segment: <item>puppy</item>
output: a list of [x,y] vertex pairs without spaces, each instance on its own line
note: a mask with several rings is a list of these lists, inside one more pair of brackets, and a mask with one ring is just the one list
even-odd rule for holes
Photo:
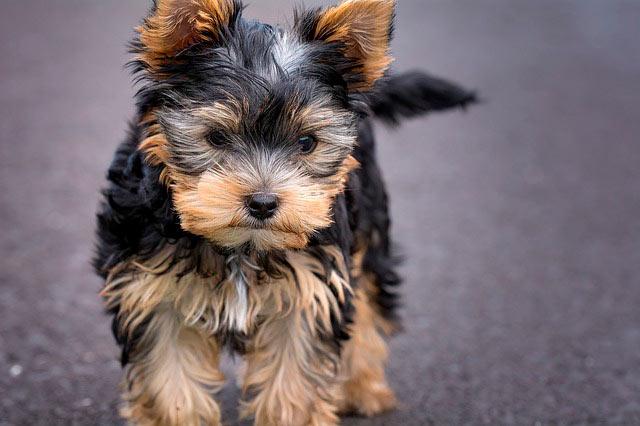
[[137,110],[126,141],[117,149],[98,216],[96,270],[106,281],[101,294],[113,319],[113,333],[122,349],[124,417],[133,424],[189,425],[220,424],[220,409],[213,396],[225,380],[218,367],[221,350],[226,347],[243,356],[241,413],[261,425],[337,425],[339,413],[354,412],[370,416],[392,408],[396,402],[383,373],[388,352],[382,336],[398,329],[395,260],[390,247],[387,196],[376,160],[372,124],[374,117],[395,125],[401,118],[472,103],[474,94],[447,82],[418,72],[392,76],[388,71],[394,4],[393,0],[351,0],[327,9],[297,10],[290,29],[242,19],[243,6],[236,0],[157,0],[132,41],[132,69],[141,88],[136,97]]

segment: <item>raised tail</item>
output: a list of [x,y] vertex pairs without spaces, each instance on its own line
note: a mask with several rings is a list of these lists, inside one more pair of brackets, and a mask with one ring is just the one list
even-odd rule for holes
[[369,104],[374,116],[389,125],[398,125],[402,119],[457,107],[463,108],[478,101],[476,93],[451,82],[430,75],[420,71],[411,71],[400,74],[392,75],[382,79],[371,94],[369,100]]

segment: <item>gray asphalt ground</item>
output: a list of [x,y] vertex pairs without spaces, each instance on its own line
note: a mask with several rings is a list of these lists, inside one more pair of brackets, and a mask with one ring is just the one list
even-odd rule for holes
[[[407,331],[391,341],[390,381],[401,402],[398,410],[373,420],[350,418],[346,425],[553,424],[640,424],[640,33],[640,3],[636,1],[476,0],[441,1],[399,0],[395,49],[398,70],[421,67],[479,90],[486,102],[479,107],[411,122],[394,133],[380,128],[380,155],[391,190],[395,235],[406,257],[403,315]],[[147,6],[145,1],[4,1],[0,13],[0,425],[116,425],[118,369],[116,349],[97,294],[101,284],[90,269],[95,209],[106,168],[132,109],[133,88],[122,66],[126,60],[125,43]],[[272,21],[290,15],[289,1],[253,1],[246,14]],[[232,378],[221,396],[226,424],[236,424],[238,390]],[[233,377],[232,362],[225,360],[225,370]]]

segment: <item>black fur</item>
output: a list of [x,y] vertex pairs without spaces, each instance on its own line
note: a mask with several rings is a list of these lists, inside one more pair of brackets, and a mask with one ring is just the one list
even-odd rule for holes
[[477,101],[476,93],[463,88],[446,80],[432,76],[420,71],[412,71],[394,75],[380,81],[377,88],[370,94],[370,107],[377,118],[391,125],[399,125],[401,118],[409,118],[428,113],[459,107],[463,108]]

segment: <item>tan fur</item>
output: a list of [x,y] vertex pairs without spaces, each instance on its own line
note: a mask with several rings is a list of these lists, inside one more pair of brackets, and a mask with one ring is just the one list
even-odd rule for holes
[[373,301],[378,297],[379,289],[375,282],[375,278],[371,272],[365,272],[359,281],[359,286],[367,295],[372,310],[375,326],[387,336],[391,336],[400,331],[402,328],[399,322],[390,320],[382,316],[379,310],[379,306]]
[[389,30],[394,11],[394,0],[347,0],[341,4],[327,9],[320,18],[316,31],[316,37],[320,38],[329,42],[341,42],[345,44],[345,53],[349,58],[359,61],[361,66],[359,71],[365,76],[364,81],[352,86],[352,90],[365,90],[371,87],[384,73],[391,63],[392,59],[388,52],[389,46]]
[[[178,279],[175,272],[180,270],[180,264],[166,273],[171,253],[170,248],[145,264],[132,261],[114,268],[102,293],[108,309],[118,306],[123,331],[131,333],[144,322],[148,321],[144,334],[127,370],[124,398],[127,404],[122,413],[126,418],[138,424],[192,425],[202,421],[215,425],[219,420],[219,409],[209,394],[221,387],[222,377],[217,369],[218,349],[212,336],[217,332],[227,330],[231,323],[225,314],[236,300],[235,287],[228,279],[205,278],[192,273]],[[254,397],[244,405],[244,415],[255,415],[257,424],[297,425],[302,424],[332,425],[337,422],[336,407],[328,389],[337,384],[337,355],[322,343],[318,333],[331,333],[331,317],[341,317],[339,305],[352,291],[346,279],[348,271],[337,246],[323,246],[322,250],[333,259],[338,268],[330,273],[327,283],[317,277],[325,274],[324,268],[317,259],[302,251],[287,252],[287,260],[294,270],[284,270],[281,278],[258,281],[258,274],[248,266],[245,271],[252,284],[248,290],[248,313],[243,329],[249,336],[244,391]],[[220,260],[214,256],[207,261],[221,269]]]
[[[349,174],[360,164],[351,156],[346,156],[336,174],[327,179],[312,179],[308,170],[319,170],[343,156],[345,147],[349,148],[355,144],[355,134],[350,125],[353,118],[350,113],[325,107],[326,100],[318,99],[302,108],[290,107],[291,118],[303,133],[313,133],[320,141],[318,148],[311,155],[301,156],[297,164],[272,153],[256,150],[250,158],[239,159],[222,167],[216,165],[224,159],[224,149],[212,149],[204,139],[212,129],[222,129],[231,134],[237,133],[248,107],[241,100],[228,100],[181,111],[178,117],[170,114],[167,120],[173,124],[175,137],[184,138],[185,143],[193,147],[194,156],[202,157],[208,166],[205,172],[197,177],[185,172],[172,161],[170,144],[154,113],[147,114],[140,123],[143,128],[143,140],[139,146],[149,164],[163,167],[160,180],[170,188],[183,229],[227,247],[237,247],[249,241],[256,250],[304,248],[313,232],[331,225],[331,210],[335,197],[343,191]],[[276,216],[270,219],[267,226],[256,227],[246,208],[246,197],[253,193],[267,190],[278,195],[279,206]]]
[[156,114],[152,112],[147,114],[141,119],[140,124],[143,128],[143,134],[138,149],[145,154],[145,159],[151,166],[163,166],[162,171],[160,175],[160,181],[166,186],[170,186],[170,177],[167,168],[164,166],[169,159],[168,144],[166,137],[162,131],[161,126],[158,124]]
[[164,164],[168,159],[168,153],[166,149],[167,143],[168,143],[165,137],[161,132],[158,124],[152,124],[146,131],[143,139],[139,147],[140,150],[146,153],[146,158],[149,163],[154,166]]
[[[234,283],[228,279],[206,278],[193,273],[178,278],[175,271],[180,271],[181,264],[176,265],[169,274],[164,272],[171,256],[169,249],[146,265],[134,262],[115,268],[107,279],[107,283],[101,293],[109,310],[118,306],[123,329],[132,332],[162,306],[168,303],[187,325],[197,326],[211,334],[224,330],[228,325],[225,321],[226,308],[234,303],[236,297]],[[258,286],[258,273],[247,266],[244,271],[254,285],[249,288],[247,325],[243,331],[250,331],[254,326],[258,316],[277,313],[302,312],[310,324],[315,317],[321,326],[321,331],[329,331],[331,326],[331,314],[340,315],[338,302],[343,302],[346,293],[352,291],[345,279],[347,272],[339,250],[332,246],[323,246],[323,250],[338,263],[341,269],[330,274],[329,281],[339,294],[337,300],[326,283],[318,279],[314,273],[322,275],[326,272],[317,260],[304,252],[292,251],[287,253],[287,260],[295,269],[296,277],[287,269],[283,272],[284,278],[274,283],[268,282]],[[222,264],[218,266],[218,277],[222,276]],[[221,262],[217,257],[211,262]],[[319,331],[314,328],[311,333]]]
[[261,326],[251,346],[251,351],[247,357],[247,366],[243,389],[256,395],[243,408],[243,416],[254,415],[256,425],[314,425],[337,424],[336,407],[325,393],[327,388],[335,381],[334,367],[330,359],[322,360],[323,356],[329,356],[326,349],[319,345],[317,340],[313,338],[310,326],[303,317],[294,311],[286,316],[271,318]]
[[202,123],[207,124],[206,130],[213,128],[223,129],[231,133],[237,133],[240,129],[243,116],[249,108],[247,102],[234,99],[229,99],[224,102],[215,102],[209,106],[200,107],[194,111],[194,116],[202,120]]
[[[186,325],[197,326],[211,335],[225,327],[225,307],[234,304],[236,295],[234,283],[229,280],[221,280],[224,273],[223,258],[216,254],[208,261],[215,265],[213,277],[205,277],[192,273],[178,278],[177,274],[183,265],[179,262],[169,273],[165,272],[172,253],[170,248],[145,265],[134,261],[119,267],[108,277],[106,285],[101,293],[109,310],[119,305],[119,315],[122,319],[122,326],[125,331],[132,332],[164,304],[169,304],[182,319]],[[255,317],[254,309],[258,302],[254,296],[250,304],[252,308],[248,320],[247,329],[251,326],[251,319]],[[256,272],[248,269],[244,272],[255,281]]]
[[218,368],[219,352],[216,342],[200,330],[185,325],[179,314],[169,304],[157,307],[140,343],[139,351],[133,354],[133,358],[127,368],[123,387],[125,391],[123,395],[126,404],[121,411],[123,417],[139,425],[174,425],[197,426],[203,424],[216,425],[220,424],[220,410],[211,395],[222,387],[224,377]]
[[354,300],[355,314],[351,328],[351,338],[346,344],[343,350],[341,371],[344,381],[340,395],[341,399],[339,407],[342,412],[355,411],[363,415],[371,416],[395,407],[396,401],[393,393],[386,382],[384,369],[388,356],[387,346],[377,329],[376,322],[376,314],[364,290],[358,289]]
[[[266,159],[262,162],[247,164],[241,170],[209,170],[201,176],[195,177],[173,173],[173,181],[172,192],[176,208],[180,216],[182,228],[195,234],[204,236],[224,246],[235,247],[250,242],[257,250],[265,250],[273,248],[301,248],[305,247],[312,233],[331,224],[331,207],[336,196],[343,191],[348,173],[359,164],[350,155],[344,162],[339,172],[330,180],[316,182],[306,176],[302,170],[280,167]],[[269,220],[268,227],[260,228],[252,227],[245,205],[245,199],[251,193],[260,191],[263,186],[279,196],[280,206],[275,216]]]
[[[299,285],[298,287],[291,276],[270,284],[263,294],[265,321],[260,326],[250,344],[243,384],[243,393],[252,395],[251,399],[243,404],[243,416],[253,415],[257,425],[329,425],[338,423],[337,410],[331,388],[336,385],[339,360],[334,352],[318,339],[318,332],[329,332],[331,328],[331,314],[341,317],[337,302],[345,298],[345,293],[351,291],[346,282],[335,271],[329,279],[337,290],[338,298],[333,295],[327,285],[313,273],[322,271],[322,264],[301,252],[291,252],[287,258],[295,270]],[[330,252],[338,253],[336,248],[325,248]],[[342,274],[346,272],[342,263]]]
[[374,302],[378,296],[379,289],[375,282],[375,277],[372,273],[363,270],[362,265],[367,249],[366,244],[360,242],[352,256],[351,263],[352,266],[351,271],[352,278],[358,281],[358,287],[365,294],[371,308],[375,325],[381,331],[388,337],[401,330],[401,325],[384,317],[379,311],[379,306]]
[[140,40],[145,48],[144,52],[140,55],[140,59],[148,64],[152,70],[190,45],[216,37],[222,28],[229,23],[229,19],[233,11],[233,3],[229,0],[159,0],[155,13],[145,21],[143,25],[137,28],[140,35]]

